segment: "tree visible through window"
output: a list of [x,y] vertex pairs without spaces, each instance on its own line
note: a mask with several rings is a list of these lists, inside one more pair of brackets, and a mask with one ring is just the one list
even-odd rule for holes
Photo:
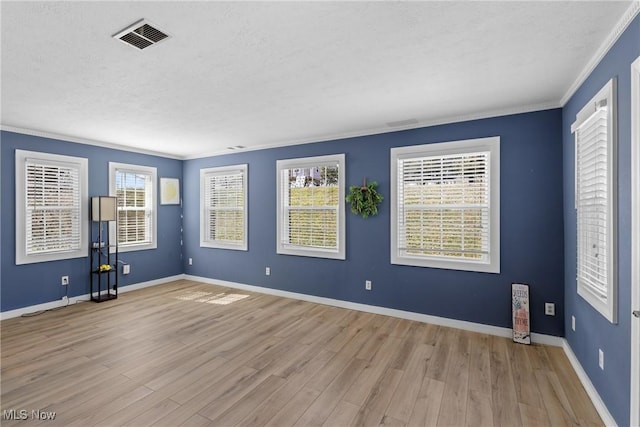
[[279,200],[278,225],[278,253],[344,259],[344,155],[336,155],[312,158],[284,160],[278,161]]
[[111,195],[117,196],[117,204],[118,222],[117,237],[120,250],[156,248],[155,235],[156,224],[155,195],[156,169],[148,167],[110,163],[110,171],[112,188]]
[[116,194],[118,202],[118,241],[119,245],[146,243],[150,243],[151,239],[151,227],[150,190],[152,186],[150,175],[116,170]]

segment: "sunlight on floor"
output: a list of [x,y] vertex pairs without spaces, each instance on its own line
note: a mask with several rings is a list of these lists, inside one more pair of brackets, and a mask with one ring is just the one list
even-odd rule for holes
[[249,297],[249,295],[242,294],[226,293],[221,293],[215,294],[211,292],[193,291],[187,291],[175,297],[175,299],[220,305],[227,305],[232,303]]

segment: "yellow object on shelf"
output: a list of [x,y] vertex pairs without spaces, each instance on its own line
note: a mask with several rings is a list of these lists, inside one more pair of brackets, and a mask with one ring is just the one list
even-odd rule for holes
[[103,272],[104,271],[110,271],[112,267],[110,267],[112,266],[107,264],[103,264],[99,266],[99,271]]

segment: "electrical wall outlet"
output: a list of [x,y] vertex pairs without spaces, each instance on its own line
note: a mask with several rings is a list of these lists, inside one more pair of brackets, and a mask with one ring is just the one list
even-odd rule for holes
[[270,276],[271,270],[270,272],[270,267],[266,267],[265,270],[265,274],[266,276]]
[[599,350],[599,357],[598,361],[600,369],[604,370],[604,354],[602,350],[600,348]]
[[130,265],[128,264],[124,264],[122,269],[122,273],[125,275],[130,273]]
[[191,258],[188,259],[188,264],[191,265],[193,265],[193,259]]
[[553,303],[545,303],[545,314],[551,316],[555,316],[555,304]]
[[572,315],[571,318],[572,323],[571,324],[572,330],[575,331],[576,325],[576,321],[575,316]]
[[62,276],[61,279],[61,284],[62,286],[66,286],[69,285],[69,276]]
[[365,289],[370,291],[372,288],[372,282],[370,280],[366,280],[365,283]]

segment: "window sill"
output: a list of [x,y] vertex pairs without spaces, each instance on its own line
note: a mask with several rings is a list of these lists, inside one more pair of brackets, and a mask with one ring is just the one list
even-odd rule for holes
[[344,251],[334,250],[326,250],[315,248],[309,248],[297,246],[289,245],[287,246],[279,246],[277,249],[277,254],[319,258],[334,259],[341,260],[345,260],[346,258]]
[[391,260],[391,264],[421,267],[445,269],[452,270],[500,274],[500,267],[499,262],[488,263],[486,262],[461,261],[453,260],[429,258],[430,259],[420,258],[394,256]]
[[150,243],[152,244],[148,244],[126,245],[118,245],[118,252],[120,253],[137,251],[157,249],[157,244],[155,243]]

